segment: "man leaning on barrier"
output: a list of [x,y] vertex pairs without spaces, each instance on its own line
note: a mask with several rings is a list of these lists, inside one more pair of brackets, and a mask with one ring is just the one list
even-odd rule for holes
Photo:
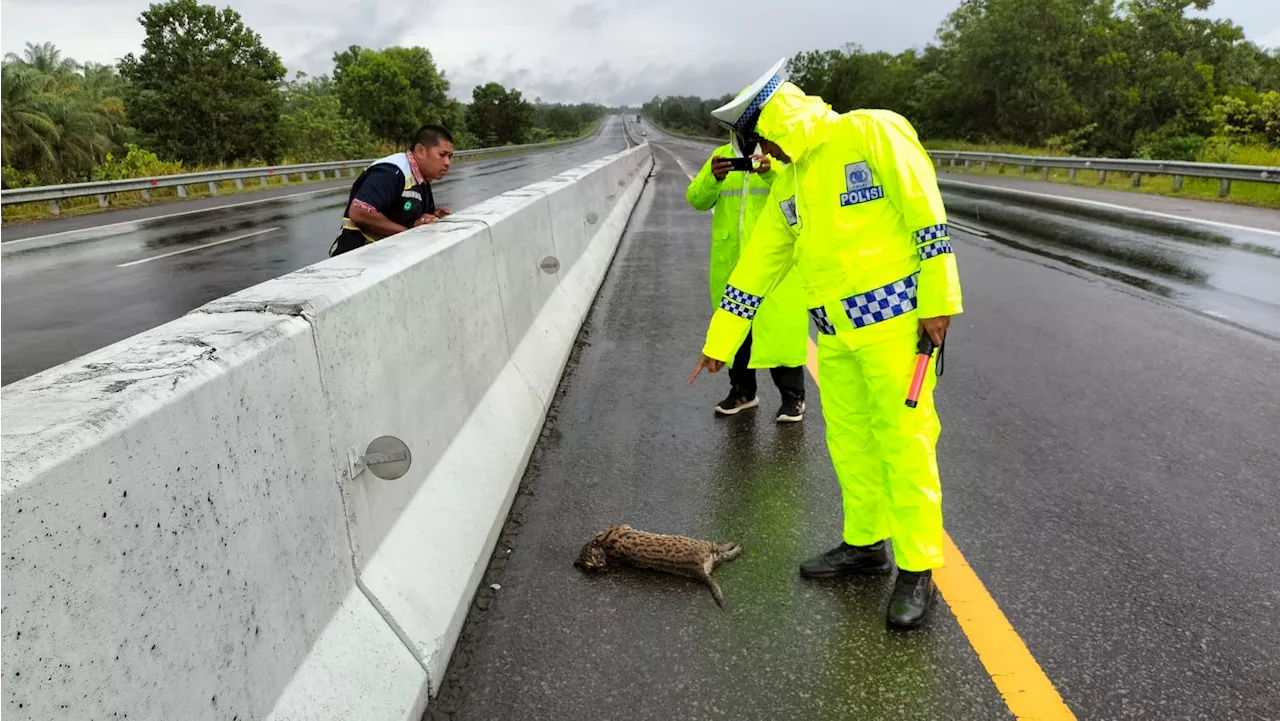
[[435,221],[450,214],[449,208],[435,206],[430,183],[443,177],[450,168],[454,151],[452,136],[443,127],[425,124],[416,131],[406,151],[382,158],[365,169],[353,184],[342,222],[342,231],[330,247],[329,256],[336,256],[416,226]]
[[691,383],[701,370],[718,371],[746,337],[757,309],[795,262],[807,290],[809,312],[818,329],[818,376],[828,447],[843,494],[843,543],[800,564],[801,575],[812,578],[889,573],[892,569],[885,544],[890,538],[898,574],[885,619],[892,628],[911,628],[927,620],[937,596],[931,570],[943,566],[941,491],[935,448],[941,426],[933,404],[933,358],[928,356],[914,406],[907,404],[923,334],[940,347],[952,316],[962,312],[961,287],[933,165],[908,120],[887,110],[858,110],[837,114],[822,100],[781,79],[782,60],[744,92],[711,114],[737,132],[758,139],[764,151],[788,165],[773,182],[767,211],[762,213],[725,290],[738,306],[715,311]]

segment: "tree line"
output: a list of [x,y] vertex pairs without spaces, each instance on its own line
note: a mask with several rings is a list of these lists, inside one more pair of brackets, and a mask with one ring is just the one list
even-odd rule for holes
[[[819,95],[837,111],[875,107],[895,110],[909,119],[925,139],[1028,146],[1061,154],[1225,161],[1233,145],[1280,146],[1280,49],[1265,49],[1245,40],[1243,30],[1232,22],[1195,16],[1189,11],[1209,9],[1213,0],[963,0],[940,26],[933,44],[899,53],[867,52],[858,46],[798,53],[787,62],[790,79],[810,94]],[[722,135],[707,112],[732,96],[720,98],[657,97],[643,107],[658,123],[696,133]]]
[[299,71],[290,79],[281,60],[233,9],[201,4],[196,0],[170,0],[152,6],[138,18],[147,33],[140,53],[126,55],[116,66],[74,62],[52,44],[28,44],[23,55],[7,54],[2,65],[2,151],[4,188],[167,174],[202,167],[314,162],[371,157],[398,149],[418,125],[435,122],[449,128],[459,149],[537,142],[577,136],[606,113],[604,106],[552,104],[526,100],[518,90],[492,82],[475,88],[470,105],[449,98],[450,83],[425,47],[363,48],[355,45],[335,54],[332,74],[311,77]]

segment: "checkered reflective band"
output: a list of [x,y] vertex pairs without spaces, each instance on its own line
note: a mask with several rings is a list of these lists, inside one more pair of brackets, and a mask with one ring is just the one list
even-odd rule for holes
[[917,250],[922,261],[942,254],[954,252],[949,240],[943,239],[918,248]]
[[903,279],[879,288],[843,299],[842,304],[854,327],[860,328],[898,316],[915,309],[918,284],[918,272]]
[[719,306],[720,309],[727,311],[747,320],[752,320],[757,312],[755,308],[750,308],[743,306],[731,301],[727,295],[721,299]]
[[736,288],[731,285],[727,285],[719,307],[738,316],[749,320],[753,318],[763,299],[761,296],[751,294]]
[[949,237],[947,224],[943,223],[925,227],[913,233],[916,245]]
[[819,333],[829,335],[835,335],[836,333],[834,326],[829,320],[827,313],[824,307],[810,308],[808,311],[816,326]]
[[738,289],[731,285],[727,285],[725,291],[724,296],[733,301],[744,306],[754,309],[759,307],[763,300],[761,296],[754,295]]
[[735,129],[741,132],[747,131],[754,125],[756,114],[782,83],[781,78],[776,75],[767,81],[735,123]]

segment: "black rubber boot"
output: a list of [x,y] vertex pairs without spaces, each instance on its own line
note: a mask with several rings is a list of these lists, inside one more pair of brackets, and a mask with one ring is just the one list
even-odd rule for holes
[[808,578],[826,578],[882,574],[891,571],[884,540],[872,545],[861,547],[853,546],[843,542],[838,546],[820,555],[805,561],[800,566],[801,575]]
[[888,606],[887,621],[889,626],[900,629],[910,629],[922,625],[929,617],[936,602],[937,590],[931,571],[911,572],[899,569],[893,592]]

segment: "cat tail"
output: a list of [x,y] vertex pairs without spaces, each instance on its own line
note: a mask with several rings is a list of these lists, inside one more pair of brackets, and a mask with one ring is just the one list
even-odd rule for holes
[[721,590],[717,582],[709,575],[704,575],[703,580],[708,586],[717,605],[722,609],[725,607],[725,601]]

